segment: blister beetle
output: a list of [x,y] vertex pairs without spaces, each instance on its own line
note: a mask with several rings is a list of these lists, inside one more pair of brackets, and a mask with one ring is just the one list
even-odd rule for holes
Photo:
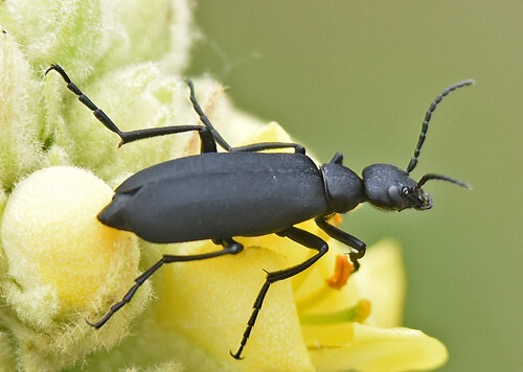
[[[165,263],[202,260],[242,252],[243,246],[233,238],[239,236],[259,236],[273,233],[290,239],[317,252],[313,256],[294,266],[267,274],[266,279],[256,298],[251,315],[237,351],[230,355],[239,360],[271,284],[294,276],[310,267],[328,251],[328,245],[323,239],[294,225],[312,218],[327,235],[350,247],[349,257],[357,271],[366,248],[365,243],[329,223],[328,218],[337,213],[346,213],[365,201],[381,209],[399,211],[410,208],[423,210],[432,208],[431,195],[420,188],[429,180],[442,180],[465,187],[466,183],[438,174],[426,174],[417,182],[409,177],[409,173],[416,167],[421,148],[424,142],[432,114],[436,107],[445,96],[456,89],[473,84],[473,80],[465,80],[446,88],[431,104],[424,118],[421,133],[412,158],[405,171],[388,164],[375,164],[364,168],[361,178],[353,171],[342,164],[343,156],[337,152],[330,162],[318,167],[305,153],[304,147],[295,143],[267,142],[232,148],[215,129],[196,100],[193,83],[188,81],[190,100],[203,125],[181,125],[124,132],[75,85],[60,65],[51,65],[45,74],[52,70],[60,74],[67,86],[104,126],[121,137],[120,145],[147,138],[192,131],[198,131],[201,141],[201,153],[161,163],[137,172],[116,188],[113,200],[96,216],[100,222],[116,229],[129,231],[148,241],[155,243],[173,243],[209,239],[222,246],[221,250],[209,253],[183,256],[166,255],[136,279],[133,287],[97,323],[88,323],[99,329],[123,306],[131,300],[138,288]],[[283,151],[267,153],[263,150],[293,149],[292,153]],[[217,152],[217,144],[226,151]]]

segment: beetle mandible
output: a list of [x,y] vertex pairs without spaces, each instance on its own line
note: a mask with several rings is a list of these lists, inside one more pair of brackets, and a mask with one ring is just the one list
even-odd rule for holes
[[[381,209],[399,211],[411,208],[423,210],[432,208],[432,197],[421,188],[428,180],[442,180],[464,187],[469,185],[450,177],[429,172],[417,182],[408,176],[415,168],[425,139],[432,114],[443,98],[456,89],[473,84],[474,80],[466,80],[447,87],[431,104],[425,116],[414,154],[405,171],[388,164],[375,164],[364,168],[361,177],[342,164],[343,156],[337,152],[329,162],[318,167],[305,153],[304,147],[299,144],[274,142],[252,144],[240,147],[231,147],[215,129],[196,100],[194,87],[191,81],[187,81],[192,105],[203,125],[181,125],[124,132],[73,83],[61,66],[54,64],[47,69],[46,74],[53,69],[60,74],[67,86],[104,126],[121,137],[120,145],[147,138],[192,131],[197,131],[201,140],[201,153],[157,164],[137,172],[116,188],[112,201],[96,216],[102,224],[118,229],[129,231],[148,241],[155,243],[171,243],[210,239],[223,249],[214,252],[184,256],[165,255],[135,280],[135,284],[98,322],[89,324],[99,329],[122,307],[131,300],[138,288],[164,264],[207,259],[242,252],[243,246],[233,238],[239,236],[259,236],[273,233],[290,239],[316,252],[313,256],[294,266],[268,273],[254,303],[252,312],[237,351],[231,354],[235,359],[240,359],[271,283],[293,277],[311,266],[327,252],[329,246],[323,239],[294,225],[313,218],[319,228],[333,238],[350,247],[349,257],[356,271],[359,267],[358,260],[364,256],[366,247],[364,242],[329,223],[329,218],[336,213],[346,213],[361,203],[368,202]],[[283,151],[267,153],[262,151],[271,149],[293,149],[292,153]],[[217,144],[226,151],[217,152]]]

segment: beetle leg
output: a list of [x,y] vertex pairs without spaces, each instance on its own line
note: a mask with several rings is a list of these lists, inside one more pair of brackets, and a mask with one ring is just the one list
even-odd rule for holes
[[262,143],[257,143],[249,145],[232,148],[231,152],[232,151],[239,152],[256,152],[265,150],[274,149],[293,148],[295,153],[305,154],[305,148],[301,145],[296,143],[274,142],[264,142]]
[[305,150],[302,145],[295,143],[272,142],[253,144],[234,148],[227,143],[214,127],[203,111],[196,98],[194,86],[191,80],[186,80],[190,90],[190,99],[196,112],[199,116],[201,121],[212,134],[217,143],[224,149],[229,152],[235,151],[250,152],[254,152],[271,149],[290,148],[294,148],[295,152],[304,154]]
[[219,133],[214,127],[208,118],[203,111],[197,100],[195,96],[195,91],[194,86],[191,80],[186,80],[187,85],[189,86],[190,92],[190,100],[196,113],[197,113],[201,121],[207,129],[211,132],[214,139],[222,148],[229,152],[233,149],[232,148]]
[[267,273],[266,280],[259,292],[253,306],[253,310],[248,322],[238,349],[236,353],[229,352],[236,359],[242,359],[241,354],[246,345],[248,339],[256,321],[259,312],[262,306],[263,302],[271,284],[278,281],[290,278],[300,273],[310,267],[328,251],[328,247],[327,243],[317,236],[307,231],[295,227],[291,227],[281,232],[277,233],[277,235],[288,238],[304,246],[318,251],[317,253],[300,264],[281,270]]
[[[62,78],[67,84],[67,88],[77,96],[79,101],[92,111],[93,114],[106,128],[115,133],[122,139],[118,146],[138,140],[155,137],[192,131],[198,131],[202,142],[202,152],[216,152],[216,141],[214,136],[217,134],[212,126],[192,125],[180,125],[157,128],[149,128],[125,132],[120,130],[107,114],[91,101],[71,80],[63,68],[59,65],[53,64],[46,70],[45,74],[52,70],[58,72]],[[218,134],[220,140],[221,138]]]
[[111,306],[110,310],[98,321],[94,323],[87,321],[88,324],[98,329],[102,327],[118,310],[131,301],[140,286],[149,278],[161,267],[166,264],[177,262],[197,261],[232,254],[237,254],[243,250],[243,245],[230,238],[225,239],[213,240],[214,243],[224,246],[222,250],[202,254],[188,255],[163,255],[162,258],[142,274],[135,279],[135,283],[119,302]]
[[217,152],[216,143],[212,133],[207,128],[200,125],[174,125],[176,126],[171,126],[155,128],[149,128],[118,133],[121,139],[119,147],[125,144],[139,140],[156,137],[173,134],[183,133],[193,131],[198,131],[201,142],[201,152]]
[[366,244],[362,241],[354,236],[349,234],[342,230],[330,224],[326,220],[326,216],[316,217],[315,221],[318,227],[321,229],[331,237],[347,245],[352,248],[349,256],[351,260],[354,265],[354,273],[358,270],[360,266],[358,260],[364,256],[366,249]]

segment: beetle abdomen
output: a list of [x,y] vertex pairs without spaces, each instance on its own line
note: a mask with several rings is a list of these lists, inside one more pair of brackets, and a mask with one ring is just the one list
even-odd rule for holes
[[237,236],[254,236],[281,231],[297,223],[325,213],[327,208],[322,177],[318,169],[308,157],[298,154],[226,153],[209,153],[168,162],[169,169],[162,169],[162,177],[146,183],[138,182],[142,172],[150,173],[143,178],[151,179],[150,175],[155,172],[154,166],[134,175],[118,188],[112,202],[99,215],[100,221],[109,226],[134,232],[145,240],[158,243],[177,242]]

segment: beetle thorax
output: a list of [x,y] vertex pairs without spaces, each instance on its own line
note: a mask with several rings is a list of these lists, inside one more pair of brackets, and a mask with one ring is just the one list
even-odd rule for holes
[[327,199],[332,209],[332,212],[344,213],[353,209],[359,204],[365,200],[365,195],[363,191],[363,186],[362,179],[354,172],[341,164],[330,162],[322,166],[321,169],[324,181]]

